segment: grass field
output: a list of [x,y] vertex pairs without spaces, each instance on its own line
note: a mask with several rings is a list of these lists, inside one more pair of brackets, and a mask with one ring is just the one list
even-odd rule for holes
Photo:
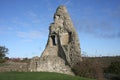
[[95,80],[93,79],[82,78],[77,76],[73,76],[62,74],[57,73],[43,72],[2,72],[4,73],[0,73],[0,80]]

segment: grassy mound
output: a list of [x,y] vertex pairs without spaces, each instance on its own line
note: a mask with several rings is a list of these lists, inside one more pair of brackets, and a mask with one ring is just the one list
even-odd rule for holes
[[64,74],[55,73],[45,72],[3,72],[5,73],[0,73],[0,80],[95,80],[93,79],[83,78],[76,76],[72,76]]

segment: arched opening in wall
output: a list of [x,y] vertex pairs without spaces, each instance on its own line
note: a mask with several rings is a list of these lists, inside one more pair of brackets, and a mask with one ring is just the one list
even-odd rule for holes
[[57,45],[57,37],[54,35],[51,36],[53,44],[53,45]]

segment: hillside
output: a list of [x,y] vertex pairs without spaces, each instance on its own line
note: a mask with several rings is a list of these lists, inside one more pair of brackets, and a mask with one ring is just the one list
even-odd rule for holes
[[75,65],[73,69],[73,71],[74,71],[76,75],[84,77],[94,78],[102,80],[101,79],[101,78],[103,79],[105,78],[113,80],[120,80],[120,76],[119,78],[120,74],[120,56],[105,56],[107,57],[103,56],[105,57],[83,57],[83,61],[78,64]]
[[95,80],[93,79],[83,78],[76,76],[72,76],[64,74],[55,73],[45,72],[3,72],[5,73],[0,73],[0,80]]
[[86,59],[89,61],[96,61],[100,62],[103,68],[109,67],[108,66],[112,63],[110,62],[119,61],[120,63],[120,56],[105,56],[101,57],[83,57],[83,60],[87,60]]

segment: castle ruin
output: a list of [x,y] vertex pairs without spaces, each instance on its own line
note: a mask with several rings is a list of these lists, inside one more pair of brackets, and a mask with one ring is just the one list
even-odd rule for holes
[[57,9],[55,14],[54,15],[54,22],[50,24],[49,30],[48,41],[46,47],[41,56],[42,57],[33,57],[31,60],[29,70],[32,71],[40,71],[51,72],[55,72],[67,74],[73,75],[74,74],[71,70],[72,67],[80,61],[82,60],[81,55],[80,42],[79,44],[78,34],[77,34],[72,22],[65,6],[59,6]]

